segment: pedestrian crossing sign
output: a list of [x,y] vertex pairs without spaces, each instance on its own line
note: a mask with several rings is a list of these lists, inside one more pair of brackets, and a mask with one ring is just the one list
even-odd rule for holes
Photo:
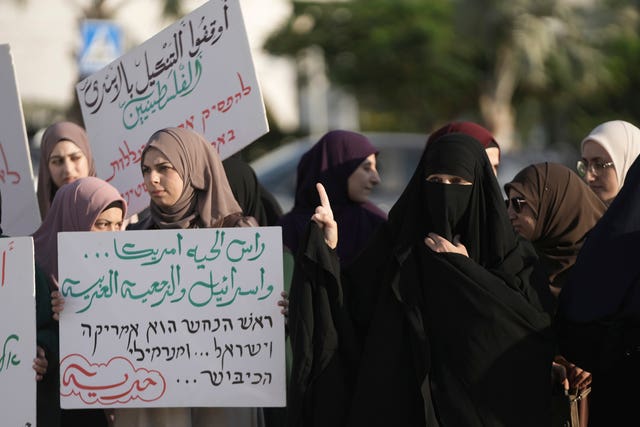
[[113,61],[123,54],[123,42],[122,31],[119,25],[113,21],[107,20],[85,20],[82,24],[81,30],[82,36],[82,45],[80,52],[78,63],[80,77],[84,77],[96,72]]

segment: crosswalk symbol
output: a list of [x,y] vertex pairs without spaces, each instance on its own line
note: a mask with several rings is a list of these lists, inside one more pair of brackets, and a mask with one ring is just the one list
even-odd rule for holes
[[82,77],[87,76],[99,70],[113,61],[123,54],[122,39],[122,30],[115,22],[107,20],[85,20],[82,25],[82,37],[83,43],[78,62],[79,72]]

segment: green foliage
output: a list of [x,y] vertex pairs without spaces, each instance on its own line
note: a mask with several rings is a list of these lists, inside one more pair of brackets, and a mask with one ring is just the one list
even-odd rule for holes
[[324,52],[329,77],[333,83],[356,95],[363,110],[361,119],[364,128],[372,130],[383,129],[389,130],[422,131],[429,128],[438,117],[450,115],[475,106],[477,96],[474,83],[476,77],[474,68],[468,65],[472,52],[457,40],[453,23],[452,2],[440,0],[354,0],[349,2],[331,3],[295,2],[293,15],[283,28],[269,38],[264,48],[271,53],[295,57],[299,51],[309,46],[320,46]]
[[[634,96],[640,88],[640,45],[637,25],[638,1],[608,0],[581,3],[557,0],[353,0],[333,2],[293,1],[293,16],[266,42],[265,49],[271,53],[295,58],[306,47],[319,46],[324,52],[328,75],[332,83],[356,95],[361,109],[361,127],[366,130],[382,130],[426,131],[445,121],[465,116],[480,121],[479,100],[481,95],[499,95],[517,111],[516,126],[522,136],[532,130],[544,130],[549,142],[574,144],[594,126],[605,119],[624,118],[637,123],[640,119],[640,103]],[[513,86],[501,84],[514,75]]]

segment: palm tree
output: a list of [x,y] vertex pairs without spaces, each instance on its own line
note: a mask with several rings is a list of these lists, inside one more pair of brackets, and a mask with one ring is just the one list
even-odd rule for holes
[[603,7],[590,1],[546,0],[458,0],[458,9],[461,13],[461,30],[466,29],[466,37],[475,41],[486,57],[486,67],[482,75],[479,106],[484,121],[502,145],[508,148],[516,141],[516,113],[514,107],[514,96],[519,90],[532,96],[539,94],[546,96],[551,88],[567,93],[589,92],[608,82],[611,76],[603,65],[605,54],[601,49],[607,39],[628,27],[624,11]]
[[[425,131],[446,120],[463,117],[481,122],[492,130],[504,148],[509,149],[519,138],[515,131],[516,123],[531,118],[516,116],[517,107],[533,100],[539,104],[554,102],[568,107],[576,96],[585,96],[613,82],[608,67],[602,66],[607,53],[602,48],[611,37],[628,30],[635,21],[628,16],[635,6],[616,6],[590,0],[399,0],[357,0],[328,2],[294,1],[293,15],[267,42],[266,49],[274,54],[294,57],[306,47],[319,46],[325,54],[329,81],[356,95],[363,112],[365,129],[377,126]],[[534,119],[543,120],[544,114]]]

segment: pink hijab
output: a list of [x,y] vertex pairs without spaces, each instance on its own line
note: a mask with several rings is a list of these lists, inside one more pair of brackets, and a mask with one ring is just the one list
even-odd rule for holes
[[84,177],[61,187],[56,193],[49,211],[40,227],[33,233],[35,257],[36,264],[46,273],[47,277],[53,276],[57,279],[58,271],[58,249],[57,236],[58,232],[73,231],[90,231],[95,221],[102,211],[114,202],[120,202],[123,210],[123,219],[126,215],[127,205],[118,190],[104,180],[94,177]]
[[53,182],[49,171],[48,162],[52,152],[58,142],[65,140],[71,141],[81,149],[88,161],[89,171],[89,176],[96,176],[95,167],[91,149],[86,131],[81,127],[74,123],[65,121],[56,123],[48,127],[45,131],[42,138],[40,152],[40,157],[37,188],[37,196],[41,215],[41,219],[44,219],[55,195],[58,188]]
[[[151,148],[157,149],[169,160],[183,180],[184,186],[180,197],[172,207],[163,209],[151,201],[150,206],[150,218],[156,228],[214,228],[228,226],[228,217],[242,218],[242,209],[234,197],[221,160],[217,153],[199,133],[183,128],[167,128],[155,132],[150,138],[142,154],[143,161],[147,151]],[[245,217],[250,223],[245,225],[257,226],[257,222],[251,217]]]

